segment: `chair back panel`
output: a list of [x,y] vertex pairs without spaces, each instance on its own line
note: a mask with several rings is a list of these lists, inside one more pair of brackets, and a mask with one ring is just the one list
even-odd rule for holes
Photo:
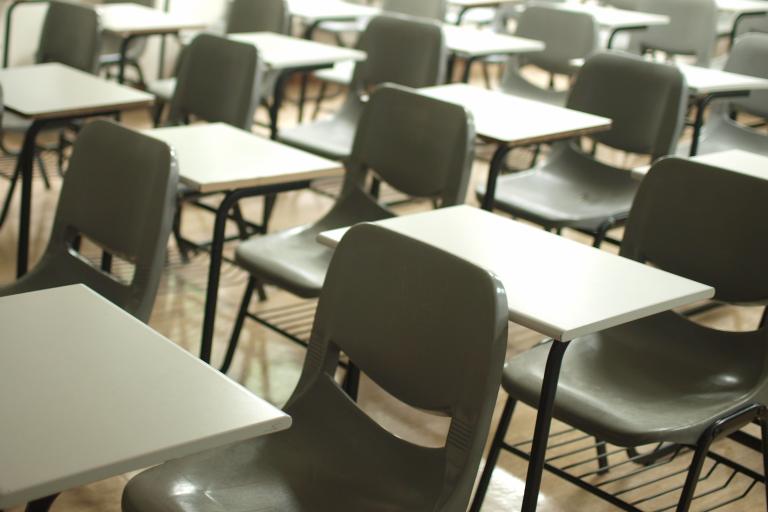
[[50,2],[44,21],[36,57],[37,63],[57,62],[90,73],[97,72],[101,43],[101,27],[99,17],[94,7],[67,2],[54,0]]
[[607,117],[613,120],[611,129],[594,136],[597,141],[624,151],[651,155],[653,159],[673,153],[684,125],[684,116],[687,98],[687,88],[683,74],[674,66],[646,61],[634,55],[604,52],[587,59],[571,91],[567,104],[569,108]]
[[[756,76],[761,78],[768,79],[768,34],[754,33],[748,33],[738,38],[733,46],[724,70],[735,73]],[[735,99],[730,103],[738,109],[768,119],[768,90],[756,90],[751,92],[749,96],[743,99]]]
[[410,16],[432,19],[442,23],[445,19],[447,10],[447,0],[384,0],[382,4],[382,11],[387,12],[402,14]]
[[461,204],[465,201],[472,162],[474,142],[474,126],[470,115],[463,107],[427,97],[404,87],[388,84],[376,90],[367,103],[359,123],[348,167],[348,177],[361,186],[368,171],[372,171],[384,181],[410,196],[440,198],[442,206]]
[[177,85],[171,105],[169,124],[182,124],[192,117],[211,122],[223,122],[242,129],[250,131],[258,99],[259,74],[258,54],[255,46],[210,34],[200,34],[190,44],[180,65]]
[[226,31],[228,33],[271,32],[284,34],[288,32],[289,24],[289,11],[285,0],[231,0],[228,5]]
[[758,178],[678,158],[666,158],[656,163],[644,179],[636,196],[622,244],[621,254],[632,259],[650,263],[664,270],[713,286],[718,300],[731,303],[762,303],[768,300],[768,273],[764,272],[768,245],[768,180]]

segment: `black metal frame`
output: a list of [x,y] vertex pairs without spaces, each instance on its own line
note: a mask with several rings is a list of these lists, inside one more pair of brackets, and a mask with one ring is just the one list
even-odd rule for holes
[[698,155],[698,148],[700,141],[700,137],[704,122],[704,113],[708,105],[715,99],[732,98],[748,96],[751,90],[733,90],[729,91],[716,92],[700,95],[695,98],[694,103],[696,107],[696,112],[693,127],[694,130],[689,154],[692,157]]
[[742,20],[749,17],[764,17],[768,16],[768,6],[765,11],[758,12],[754,11],[738,13],[734,20],[731,32],[729,36],[729,46],[733,47],[738,34],[738,27]]

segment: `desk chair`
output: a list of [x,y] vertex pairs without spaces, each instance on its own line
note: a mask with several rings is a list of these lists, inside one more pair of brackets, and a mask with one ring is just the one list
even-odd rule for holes
[[[123,497],[123,512],[279,510],[285,512],[358,511],[465,512],[495,404],[506,346],[507,308],[504,288],[494,276],[472,264],[423,243],[376,226],[364,225],[352,228],[336,250],[319,303],[316,322],[299,384],[284,409],[294,422],[289,430],[168,463],[138,475],[127,485]],[[403,440],[372,421],[338,386],[332,377],[342,350],[381,387],[410,406],[451,418],[444,447],[428,448]]]
[[[4,296],[79,283],[84,284],[144,322],[149,320],[165,259],[167,242],[172,227],[178,178],[176,163],[170,148],[166,144],[109,121],[99,120],[85,125],[75,143],[68,171],[64,180],[49,243],[41,259],[34,269],[13,284],[0,289],[0,296]],[[88,261],[78,252],[81,238],[88,238],[105,251],[122,259],[133,265],[133,275],[126,276],[111,274]]]
[[[395,215],[364,190],[367,176],[373,176],[412,196],[438,199],[442,207],[461,204],[465,201],[473,154],[474,126],[467,112],[462,107],[426,97],[401,86],[387,84],[376,90],[363,110],[350,158],[346,162],[347,171],[342,192],[330,212],[316,223],[252,239],[240,245],[236,251],[235,262],[250,274],[249,280],[222,368],[226,372],[234,356],[246,315],[264,324],[262,319],[248,313],[251,297],[256,286],[261,283],[273,284],[303,298],[315,298],[320,295],[333,251],[317,242],[316,235],[327,230],[390,217]],[[292,341],[305,344],[299,337],[290,337]]]
[[[415,2],[411,0],[385,0],[382,7],[383,12],[404,18],[419,18],[425,20],[431,19],[438,23],[442,23],[446,6],[445,0],[425,0],[421,2]],[[313,119],[317,118],[321,110],[323,101],[327,98],[328,85],[332,84],[346,88],[350,88],[354,78],[356,64],[352,62],[341,62],[331,68],[315,71],[312,76],[321,81],[321,85],[314,109]],[[385,46],[391,42],[381,38],[375,42],[366,43],[367,48],[373,49],[375,44]],[[358,28],[358,32],[365,31],[368,21],[366,21]],[[389,58],[399,60],[402,56],[393,54]],[[362,49],[363,41],[358,41],[357,46]],[[387,81],[398,82],[393,77]],[[430,61],[429,68],[433,68],[434,64]],[[378,49],[379,54],[384,49]],[[434,44],[430,43],[429,48]],[[366,38],[370,41],[371,37]],[[395,47],[394,51],[398,51]]]
[[[613,119],[611,130],[593,136],[594,141],[627,152],[650,155],[653,160],[673,153],[683,128],[687,94],[684,77],[676,67],[647,61],[632,55],[606,52],[598,54],[587,60],[570,92],[567,107]],[[639,184],[630,173],[602,162],[580,148],[580,138],[553,144],[548,161],[530,170],[499,177],[493,207],[512,215],[531,221],[551,230],[558,230],[567,227],[593,235],[595,247],[600,247],[608,231],[626,220]],[[481,199],[486,191],[484,185],[477,190]]]
[[[104,33],[102,36],[101,54],[99,57],[99,69],[109,71],[110,68],[120,65],[121,55],[122,38],[110,33]],[[141,37],[130,42],[126,53],[126,67],[132,67],[136,72],[139,87],[144,87],[146,83],[144,74],[139,61],[146,49],[147,43],[147,37]],[[103,4],[123,3],[127,1],[148,7],[155,8],[155,0],[102,0]]]
[[[531,5],[519,16],[515,35],[545,42],[545,50],[523,56],[513,56],[508,58],[500,88],[504,92],[564,107],[569,91],[554,89],[554,76],[558,74],[572,77],[577,70],[571,63],[574,59],[586,59],[598,50],[599,38],[599,28],[593,16],[587,13],[571,11],[540,5]],[[532,65],[549,73],[551,78],[549,88],[545,89],[529,81],[521,72],[526,65]]]
[[[749,332],[727,332],[698,325],[684,315],[669,311],[572,341],[563,360],[553,417],[603,441],[596,446],[604,455],[578,465],[583,456],[566,461],[550,457],[547,467],[559,475],[625,510],[672,510],[676,507],[647,498],[662,489],[676,489],[674,480],[652,480],[660,472],[683,476],[676,511],[689,511],[705,460],[713,443],[757,419],[763,428],[763,453],[765,457],[768,426],[765,405],[768,395],[768,327]],[[676,158],[666,158],[655,164],[640,186],[628,223],[620,255],[715,287],[718,302],[742,304],[768,303],[768,278],[763,270],[768,246],[768,181],[763,179]],[[502,386],[509,394],[471,510],[478,512],[502,447],[525,456],[522,445],[511,446],[503,441],[517,401],[536,407],[549,348],[552,340],[507,361]],[[652,443],[673,443],[666,456],[619,458],[623,449]],[[760,481],[763,476],[713,452],[716,463]],[[664,467],[671,454],[686,462],[680,451],[694,450],[690,464]],[[639,494],[621,493],[641,481],[655,482],[655,486]],[[715,494],[700,505],[710,511],[730,498]],[[701,481],[702,493],[718,487],[718,475]],[[561,454],[575,449],[558,438]],[[605,441],[621,449],[606,453]],[[608,491],[608,481],[615,481],[616,495]],[[621,480],[635,476],[638,480]]]
[[331,119],[307,123],[291,129],[281,131],[278,136],[279,141],[330,159],[345,160],[350,157],[355,133],[365,102],[364,97],[375,86],[387,82],[418,88],[442,83],[445,72],[446,50],[441,26],[434,22],[412,18],[389,16],[376,16],[369,24],[361,36],[357,47],[367,53],[367,60],[356,64],[351,86],[344,103],[338,113]]
[[[94,7],[55,0],[50,2],[44,21],[35,57],[35,64],[54,62],[61,63],[88,73],[95,73],[98,68],[98,59],[101,41],[101,27],[98,15]],[[4,135],[8,133],[23,135],[31,127],[31,121],[11,112],[5,112],[2,122],[2,132],[0,136],[0,150],[9,155],[18,156],[18,151],[7,149]],[[54,149],[58,150],[58,172],[63,174],[63,147],[65,142],[61,131],[59,146],[52,148],[39,148],[36,157],[46,188],[49,188],[49,181],[45,165],[40,155],[41,150]],[[2,210],[6,209],[11,197],[9,192]]]
[[665,52],[669,60],[678,55],[695,57],[697,66],[709,67],[716,37],[718,12],[715,0],[638,0],[638,11],[668,15],[671,21],[668,25],[653,27],[634,33],[630,39],[630,48],[635,52],[644,53],[657,50]]
[[[768,91],[753,91],[747,98],[720,102],[714,105],[702,130],[698,153],[703,154],[732,149],[740,149],[768,156],[768,135],[736,121],[734,117],[740,113],[747,113],[768,120]],[[736,40],[726,63],[725,71],[756,76],[768,79],[768,34],[748,33]]]
[[[200,34],[189,45],[186,56],[179,71],[178,83],[171,104],[168,122],[169,126],[186,124],[193,121],[223,122],[246,131],[251,131],[260,91],[260,68],[257,49],[252,45],[209,34]],[[196,245],[184,239],[181,234],[182,203],[189,202],[206,210],[216,212],[210,206],[198,201],[203,196],[180,186],[176,219],[174,223],[174,235],[185,260],[187,247]],[[264,226],[248,225],[242,217],[239,207],[235,207],[233,220],[237,221],[240,239],[245,239],[253,230],[266,233],[266,224],[271,212],[272,201],[265,201]]]
[[[290,15],[286,0],[230,0],[227,5],[225,30],[227,34],[253,32],[271,32],[285,34],[289,32]],[[187,54],[187,46],[181,48],[177,61],[174,77],[155,80],[148,84],[147,90],[155,96],[156,101],[154,118],[155,126],[160,126],[165,106],[171,102],[177,83],[178,72]],[[260,89],[262,96],[268,97],[274,86],[277,77],[270,73],[264,73],[262,77],[262,85]]]

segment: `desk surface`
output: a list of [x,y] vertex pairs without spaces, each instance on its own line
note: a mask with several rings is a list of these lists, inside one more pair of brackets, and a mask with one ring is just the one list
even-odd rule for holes
[[133,3],[117,3],[113,4],[104,4],[95,6],[101,18],[102,25],[104,30],[118,35],[122,37],[157,34],[168,34],[189,29],[204,29],[208,24],[200,19],[174,13],[169,13],[142,5]]
[[565,3],[552,3],[551,7],[556,8],[582,12],[586,12],[593,15],[598,25],[603,28],[613,30],[666,25],[670,23],[669,17],[665,15],[628,10],[590,4],[573,3],[567,2]]
[[471,8],[488,7],[493,8],[498,7],[506,3],[509,3],[509,0],[448,0],[449,5],[461,8]]
[[[376,223],[454,254],[495,273],[506,288],[510,320],[555,339],[566,341],[681,306],[713,297],[713,288],[588,246],[519,222],[468,206],[458,206],[417,214],[397,217]],[[347,231],[343,229],[323,233],[318,237],[321,243],[334,247]]]
[[768,80],[757,77],[727,72],[720,70],[689,65],[681,64],[677,65],[685,77],[690,91],[693,94],[700,95],[727,92],[732,92],[758,90],[768,89]]
[[22,116],[33,119],[46,119],[69,118],[113,111],[119,111],[150,106],[155,101],[152,95],[102,79],[93,75],[56,63],[49,63],[30,66],[8,68],[0,70],[0,79],[6,108]]
[[445,24],[443,28],[448,49],[462,57],[472,57],[507,54],[516,54],[543,51],[546,45],[540,41],[497,33],[487,30],[480,30],[468,27]]
[[283,144],[269,140],[222,123],[216,123],[154,129],[148,130],[147,134],[165,142],[174,149],[178,162],[181,180],[198,191],[203,193],[295,182],[339,175],[344,171],[341,164]]
[[337,0],[288,0],[288,5],[291,15],[310,23],[325,21],[345,21],[374,16],[380,13],[380,9],[376,7],[363,5]]
[[320,66],[330,66],[338,62],[349,61],[364,61],[367,56],[363,51],[335,46],[290,36],[268,32],[258,32],[256,33],[243,33],[229,35],[231,39],[256,46],[262,60],[267,68],[275,70],[281,70]]
[[717,9],[723,12],[728,12],[738,14],[744,14],[768,12],[768,2],[761,0],[716,0]]
[[[759,178],[768,180],[768,157],[750,152],[737,149],[730,150],[695,156],[689,159],[691,160],[708,165],[725,169]],[[649,172],[651,165],[636,167],[632,170],[633,176],[641,179]]]
[[610,119],[515,96],[501,92],[464,84],[451,84],[420,89],[423,94],[446,101],[462,105],[473,115],[477,134],[484,139],[498,143],[518,145],[548,142],[592,133],[609,129],[611,125]]
[[112,476],[139,469],[208,449],[289,428],[290,418],[84,286],[78,285],[0,298],[0,323],[3,327],[3,341],[0,345],[0,401],[3,417],[0,427],[0,509],[9,507]]

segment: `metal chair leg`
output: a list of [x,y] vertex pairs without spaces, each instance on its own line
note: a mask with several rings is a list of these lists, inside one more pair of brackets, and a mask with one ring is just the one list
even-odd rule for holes
[[696,448],[688,473],[676,510],[678,512],[687,512],[690,508],[700,476],[710,445],[710,439],[702,439]]
[[766,505],[766,509],[768,509],[768,417],[764,415],[758,420],[761,428],[763,459],[763,468],[765,481]]
[[181,225],[183,201],[179,198],[177,201],[176,210],[174,214],[173,225],[172,229],[174,238],[181,257],[182,262],[186,264],[189,262],[189,257],[186,244],[181,233]]
[[606,443],[595,436],[596,445],[595,446],[597,453],[598,459],[597,457],[599,471],[598,474],[601,475],[608,473],[609,461],[607,456]]
[[5,201],[4,201],[2,210],[0,212],[0,226],[2,226],[7,218],[8,210],[9,212],[10,207],[18,180],[20,176],[18,169],[16,169],[13,174],[10,181],[9,188],[7,192]]
[[493,471],[497,463],[500,453],[504,446],[504,438],[506,434],[514,412],[516,401],[510,397],[508,397],[502,412],[486,461],[476,492],[470,507],[470,512],[479,512],[481,508],[490,483]]
[[357,401],[358,394],[359,390],[360,372],[359,368],[350,361],[348,361],[346,374],[342,386],[343,389],[353,401]]
[[41,155],[40,151],[35,151],[35,158],[37,162],[40,169],[40,173],[42,177],[46,190],[50,190],[50,181],[47,174],[47,170]]
[[268,231],[268,227],[276,202],[277,194],[267,194],[264,198],[264,206],[262,220],[262,231],[265,235]]
[[36,500],[27,504],[26,512],[47,512],[51,507],[58,496],[58,494],[50,496]]
[[319,88],[318,94],[312,116],[313,121],[317,119],[321,111],[323,103],[325,99],[328,85],[326,81],[322,81],[320,85],[320,90]]
[[235,322],[223,363],[219,370],[225,374],[230,368],[237,347],[244,322],[256,284],[256,280],[250,276],[245,291]]

